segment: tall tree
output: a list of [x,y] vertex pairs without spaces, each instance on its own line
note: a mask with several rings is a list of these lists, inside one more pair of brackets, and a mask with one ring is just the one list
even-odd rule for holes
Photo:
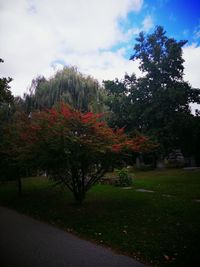
[[[7,165],[8,161],[7,157],[5,157],[5,155],[2,150],[2,143],[3,145],[5,135],[3,133],[5,127],[10,120],[12,116],[12,106],[14,98],[10,90],[10,88],[9,83],[13,80],[10,78],[3,77],[1,78],[0,79],[0,178],[1,182],[2,180],[4,181],[10,178],[10,176],[8,173]],[[4,62],[0,57],[0,64]]]
[[79,72],[77,70],[75,67],[64,67],[63,70],[58,71],[53,77],[47,80],[43,77],[37,77],[32,83],[29,94],[25,94],[25,106],[27,111],[29,112],[36,109],[41,109],[45,107],[50,108],[58,102],[64,102],[79,110],[83,112],[91,111],[96,112],[101,112],[103,108],[103,89],[96,80],[89,76],[85,76]]
[[[182,56],[182,48],[188,42],[184,41],[176,41],[175,39],[167,37],[166,33],[162,27],[158,26],[152,34],[146,34],[141,31],[134,47],[134,53],[130,59],[133,60],[139,60],[139,69],[143,72],[143,76],[137,79],[132,76],[125,75],[125,79],[121,81],[124,96],[119,99],[124,103],[125,111],[125,116],[118,114],[121,119],[123,124],[127,126],[127,129],[131,130],[135,128],[147,134],[155,136],[166,152],[172,148],[181,147],[184,149],[184,144],[182,144],[180,132],[176,128],[176,120],[180,122],[181,118],[193,119],[190,108],[190,103],[200,103],[200,90],[192,88],[189,83],[184,81],[183,77],[184,73],[184,60]],[[107,81],[106,87],[107,91],[111,92],[111,87]],[[120,86],[115,81],[115,88]]]
[[[12,78],[8,77],[9,78],[3,77],[1,78],[0,79],[0,136],[4,123],[6,123],[8,121],[11,113],[11,105],[13,104],[14,100],[14,98],[10,90],[10,88],[9,84],[12,80]],[[0,63],[2,63],[4,62],[0,57]]]

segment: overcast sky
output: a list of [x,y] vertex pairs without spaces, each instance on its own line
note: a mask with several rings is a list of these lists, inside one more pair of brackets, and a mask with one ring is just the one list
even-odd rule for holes
[[138,66],[136,62],[129,61],[137,34],[141,31],[151,32],[156,25],[162,25],[167,31],[167,35],[178,40],[183,39],[188,39],[188,44],[184,47],[185,71],[185,80],[189,81],[192,86],[200,88],[200,76],[199,72],[200,50],[200,5],[197,0],[93,0],[0,0],[0,34],[1,38],[0,47],[0,57],[4,59],[4,63],[0,65],[0,76],[9,76],[14,79],[11,85],[12,92],[16,95],[22,95],[30,85],[33,78],[40,74],[48,77],[54,74],[56,70],[65,66],[77,66],[80,71],[96,78],[100,81],[107,79],[122,78],[125,72],[139,74]]

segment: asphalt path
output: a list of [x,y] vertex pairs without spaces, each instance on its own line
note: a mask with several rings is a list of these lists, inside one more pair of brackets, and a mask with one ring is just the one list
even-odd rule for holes
[[2,207],[0,207],[0,266],[3,267],[77,267],[145,267],[145,265],[138,262],[133,259],[123,255],[119,255],[110,250],[81,239],[71,234],[36,220],[24,215],[20,214],[15,211]]

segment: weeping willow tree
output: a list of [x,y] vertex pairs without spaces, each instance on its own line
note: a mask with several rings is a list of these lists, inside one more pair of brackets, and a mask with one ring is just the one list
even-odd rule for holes
[[56,103],[61,102],[67,103],[74,108],[83,112],[91,111],[94,112],[100,112],[104,110],[103,97],[103,88],[99,85],[98,81],[88,76],[82,74],[74,67],[65,67],[61,70],[56,72],[56,74],[48,80],[40,76],[33,80],[30,88],[28,93],[24,95],[25,104],[25,108],[27,112],[29,112],[38,109],[49,108],[54,107]]

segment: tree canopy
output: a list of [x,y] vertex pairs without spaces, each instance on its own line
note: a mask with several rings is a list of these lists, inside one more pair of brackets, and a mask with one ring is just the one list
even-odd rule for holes
[[[7,77],[4,77],[0,78],[0,180],[6,180],[7,178],[11,178],[10,172],[9,174],[7,170],[8,165],[7,164],[9,160],[8,159],[5,155],[2,150],[2,144],[4,141],[4,137],[3,131],[5,126],[10,120],[12,112],[11,109],[11,105],[13,104],[14,98],[10,90],[10,88],[9,84],[12,80],[10,77],[6,78]],[[0,57],[0,64],[4,62]]]
[[33,80],[29,93],[25,94],[25,109],[29,112],[37,109],[50,108],[54,106],[58,102],[62,101],[68,104],[74,108],[79,110],[83,112],[91,111],[96,112],[101,112],[103,108],[103,104],[102,97],[103,89],[96,80],[89,76],[85,76],[79,72],[75,67],[65,67],[61,70],[56,72],[56,74],[48,80],[40,76]]
[[182,52],[182,48],[186,43],[186,41],[176,41],[175,39],[167,37],[166,33],[162,27],[158,26],[152,34],[146,34],[141,31],[134,47],[134,54],[129,58],[132,60],[139,60],[140,69],[143,73],[143,77],[136,78],[134,74],[132,76],[126,75],[123,80],[107,81],[104,82],[108,97],[107,102],[113,114],[112,120],[112,124],[120,125],[120,127],[124,125],[128,131],[132,131],[136,129],[148,135],[154,136],[166,152],[173,148],[181,147],[184,150],[185,149],[180,131],[179,132],[175,123],[184,119],[191,120],[195,117],[191,114],[190,103],[200,103],[200,90],[191,87],[189,83],[183,80],[184,70]]
[[[2,105],[4,103],[11,103],[13,101],[14,97],[12,95],[11,91],[9,90],[10,88],[9,84],[12,80],[12,78],[8,77],[9,78],[2,77],[4,78],[0,78],[0,105]],[[3,63],[4,62],[0,57],[0,63]]]

